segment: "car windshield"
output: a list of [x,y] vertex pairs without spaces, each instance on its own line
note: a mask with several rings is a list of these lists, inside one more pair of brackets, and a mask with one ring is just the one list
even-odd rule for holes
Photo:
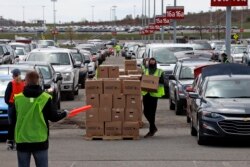
[[38,61],[51,63],[53,65],[70,65],[70,59],[68,53],[59,53],[61,52],[55,53],[49,53],[38,52],[34,53],[31,53],[28,58],[28,61]]
[[5,95],[5,91],[9,82],[11,81],[11,77],[9,80],[4,79],[0,79],[0,97],[4,97]]
[[49,41],[42,40],[38,41],[38,44],[48,46],[55,46],[55,45],[54,41]]
[[168,47],[168,51],[169,49],[170,51],[176,53],[174,52],[187,51],[191,51],[194,49],[191,47]]
[[137,58],[141,59],[139,58],[143,58],[143,55],[145,51],[145,49],[141,49],[138,51]]
[[247,47],[235,47],[234,51],[232,52],[235,54],[240,54],[247,51]]
[[207,87],[205,93],[205,97],[208,98],[250,98],[250,88],[249,90],[250,80],[248,79],[232,79],[228,80],[212,80],[208,82]]
[[72,56],[75,61],[78,61],[82,62],[82,55],[79,53],[72,53]]
[[180,73],[180,77],[179,78],[180,80],[189,79],[194,79],[194,68],[196,67],[182,66]]
[[176,64],[177,59],[176,58],[173,52],[171,52],[166,48],[157,48],[153,50],[153,57],[156,59],[157,63],[162,64]]
[[[11,75],[11,71],[14,69],[19,68],[17,67],[10,67],[12,68],[6,67],[7,68],[4,67],[2,68],[0,68],[0,75]],[[20,67],[21,75],[21,79],[25,79],[26,74],[28,71],[32,71],[32,69],[28,70],[30,69],[21,69]]]
[[47,66],[41,66],[39,65],[38,67],[41,72],[44,79],[51,79],[52,77],[52,73],[51,69]]
[[212,50],[212,48],[210,44],[208,43],[196,43],[195,48],[195,50]]

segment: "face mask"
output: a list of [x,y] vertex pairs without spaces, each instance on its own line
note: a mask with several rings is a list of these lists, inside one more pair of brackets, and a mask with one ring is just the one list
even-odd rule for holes
[[156,64],[149,64],[149,68],[156,68]]

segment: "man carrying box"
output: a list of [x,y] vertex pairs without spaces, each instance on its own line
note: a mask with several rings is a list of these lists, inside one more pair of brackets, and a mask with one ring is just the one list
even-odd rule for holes
[[163,71],[157,68],[156,58],[150,58],[148,68],[144,71],[144,75],[149,75],[157,77],[159,77],[159,83],[157,91],[153,91],[147,90],[142,91],[143,101],[144,110],[144,114],[149,123],[150,127],[149,128],[149,132],[144,136],[145,138],[154,136],[154,135],[157,131],[157,129],[155,123],[155,117],[157,106],[158,98],[159,98],[165,95],[164,86],[164,80]]

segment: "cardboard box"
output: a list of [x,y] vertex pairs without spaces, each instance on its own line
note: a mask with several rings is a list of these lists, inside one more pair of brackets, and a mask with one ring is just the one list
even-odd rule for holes
[[142,108],[142,102],[141,95],[127,95],[126,98],[126,108],[131,108],[139,110],[143,109]]
[[113,108],[112,111],[112,121],[114,122],[115,121],[119,121],[124,122],[125,113],[124,108]]
[[86,101],[87,105],[92,105],[92,107],[97,108],[99,108],[100,104],[100,101],[99,94],[87,94],[86,97]]
[[131,122],[135,122],[139,120],[139,114],[138,109],[128,108],[127,108],[125,112],[125,121]]
[[101,65],[103,66],[99,66],[98,69],[98,78],[109,78],[109,66],[107,66]]
[[141,75],[142,73],[143,72],[138,70],[138,69],[136,70],[128,70],[128,75]]
[[105,135],[108,136],[121,136],[122,134],[122,122],[118,121],[114,122],[105,122]]
[[130,74],[129,77],[131,79],[137,80],[141,80],[142,76],[142,74]]
[[125,98],[125,95],[121,94],[117,94],[113,95],[113,108],[125,108],[126,105],[125,100],[126,102]]
[[125,71],[132,70],[137,70],[137,64],[136,60],[125,60]]
[[148,75],[144,75],[142,76],[141,85],[141,89],[147,91],[152,92],[156,92],[158,88],[159,82],[159,77]]
[[121,135],[126,136],[139,136],[139,123],[137,122],[123,122],[123,126],[122,131],[123,134]]
[[138,80],[123,80],[123,94],[127,94],[140,95],[141,93],[141,82]]
[[112,109],[110,108],[99,108],[99,122],[108,122],[112,121],[112,117],[111,119],[112,115]]
[[92,108],[86,112],[86,122],[98,122],[99,120],[99,108]]
[[122,75],[126,75],[125,70],[123,69],[119,69],[119,76]]
[[102,94],[103,92],[103,81],[101,80],[86,80],[85,87],[86,92],[87,96],[89,94]]
[[121,81],[119,80],[104,80],[103,83],[104,94],[121,94]]
[[101,94],[100,97],[100,103],[99,107],[102,108],[112,108],[113,106],[112,105],[113,101],[112,98],[113,98],[112,94]]
[[109,69],[109,78],[119,78],[119,66],[110,66]]
[[104,134],[104,123],[102,122],[86,122],[86,136],[90,137],[93,136],[103,136]]

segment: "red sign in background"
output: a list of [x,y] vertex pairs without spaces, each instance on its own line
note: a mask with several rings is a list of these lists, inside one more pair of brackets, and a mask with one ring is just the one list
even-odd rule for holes
[[211,0],[211,6],[248,6],[248,0]]
[[161,25],[159,26],[164,25],[169,25],[170,24],[170,20],[166,18],[166,15],[159,15],[157,17],[156,15],[155,21],[156,26],[157,25]]
[[156,23],[150,23],[148,27],[148,29],[155,31],[159,31],[160,30],[160,26],[155,24]]
[[166,18],[169,19],[184,19],[184,6],[168,6],[166,9]]

